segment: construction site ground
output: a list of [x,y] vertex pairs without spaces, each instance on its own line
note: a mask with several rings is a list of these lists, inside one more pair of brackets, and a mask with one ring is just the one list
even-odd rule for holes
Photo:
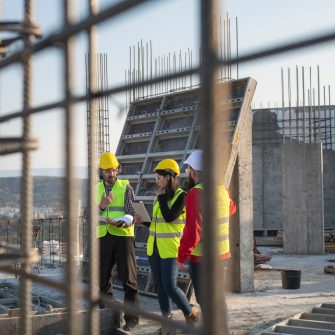
[[[282,289],[281,271],[271,270],[255,271],[255,292],[239,293],[227,293],[227,300],[229,312],[231,335],[255,334],[279,322],[319,304],[327,302],[335,304],[335,274],[324,274],[324,267],[335,264],[335,253],[329,253],[322,255],[286,255],[282,253],[282,249],[277,247],[258,247],[262,254],[272,253],[272,259],[267,263],[274,268],[301,270],[301,289],[294,290]],[[59,302],[64,301],[64,294],[53,289],[34,283],[33,292],[46,296]],[[160,324],[142,318],[139,326],[132,334],[154,334]],[[141,296],[139,301],[142,309],[160,314],[157,299]],[[63,275],[63,268],[42,268],[40,275],[61,279]],[[0,275],[1,283],[9,282],[19,284],[18,279],[10,275],[2,273]],[[183,320],[182,314],[174,305],[173,318]],[[115,295],[119,300],[124,296],[122,291],[115,290]],[[199,308],[193,296],[190,300],[195,309]]]

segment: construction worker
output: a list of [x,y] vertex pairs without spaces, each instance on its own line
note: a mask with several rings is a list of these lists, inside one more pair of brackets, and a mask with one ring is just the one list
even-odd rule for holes
[[164,159],[157,164],[154,170],[156,177],[156,182],[159,188],[158,195],[154,202],[153,207],[152,220],[149,227],[149,235],[147,243],[147,255],[154,279],[157,285],[158,298],[161,311],[163,316],[167,318],[171,318],[171,300],[181,309],[188,323],[194,323],[198,321],[198,316],[197,312],[193,311],[184,293],[177,285],[177,274],[178,270],[177,261],[177,256],[180,240],[185,223],[185,210],[184,205],[186,194],[182,189],[178,187],[177,178],[180,174],[180,170],[176,161],[172,159]]
[[[100,292],[111,292],[111,273],[114,266],[116,264],[119,277],[123,284],[124,292],[124,302],[130,303],[138,307],[137,268],[136,263],[134,236],[134,221],[128,225],[122,220],[116,221],[112,219],[123,217],[126,213],[134,217],[134,210],[132,206],[132,201],[134,201],[134,192],[128,180],[121,180],[117,178],[119,167],[119,163],[115,155],[110,152],[106,152],[101,155],[99,164],[100,174],[103,178],[97,185],[97,203],[99,206],[100,217],[106,218],[106,222],[100,219],[96,234],[100,241]],[[139,318],[138,314],[129,314],[126,312],[124,316],[125,322],[124,330],[131,330],[137,326]]]
[[[192,152],[186,161],[183,163],[187,165],[186,171],[189,181],[189,192],[185,200],[186,208],[186,223],[178,251],[178,266],[180,270],[185,272],[189,270],[193,286],[196,299],[200,306],[203,307],[202,298],[200,274],[200,267],[203,255],[202,251],[201,234],[203,223],[203,209],[201,199],[203,195],[203,189],[201,181],[202,165],[202,151],[197,150]],[[220,292],[223,292],[224,277],[226,264],[225,260],[230,259],[229,236],[229,215],[235,214],[236,208],[235,203],[231,200],[229,194],[225,188],[222,186],[218,188],[218,194],[219,204],[218,208],[219,228],[219,255],[221,272],[222,276]],[[224,298],[222,294],[222,311],[219,315],[227,315],[227,310]],[[225,334],[228,334],[228,318],[222,323],[222,330],[226,329]],[[189,261],[189,269],[185,266],[185,261]]]

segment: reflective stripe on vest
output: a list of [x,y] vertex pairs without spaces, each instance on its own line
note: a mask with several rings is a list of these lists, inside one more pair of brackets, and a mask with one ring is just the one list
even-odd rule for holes
[[[185,224],[185,219],[179,219],[179,218],[169,223],[170,224]],[[154,221],[157,223],[165,223],[165,219],[163,218],[158,218]]]
[[[127,186],[130,182],[127,180],[121,180],[117,179],[112,189],[112,191],[114,198],[113,202],[103,211],[101,215],[109,219],[112,219],[126,215],[125,214],[124,206],[125,204],[125,195]],[[104,222],[99,222],[99,225],[96,230],[96,237],[102,237],[109,233],[112,235],[121,236],[134,236],[134,226],[127,228],[118,228]],[[97,189],[96,200],[97,204],[100,204],[101,199],[105,194],[105,189],[103,181],[100,181],[97,185]]]
[[[218,194],[217,193],[218,204],[217,209],[218,231],[218,243],[219,241],[218,251],[219,255],[227,254],[230,252],[229,237],[229,218],[230,198],[228,193],[224,186],[219,186],[217,190]],[[203,256],[202,247],[202,242],[200,241],[196,246],[190,255],[197,256]],[[203,188],[201,183],[194,187],[202,190]]]
[[181,232],[175,233],[156,233],[155,235],[155,232],[151,231],[149,233],[150,236],[156,236],[158,238],[167,238],[182,237],[182,233]]
[[[119,212],[124,212],[124,207],[119,206],[115,206],[115,207],[109,205],[107,209],[103,212],[106,212],[106,214],[102,216],[107,217],[107,210],[108,208],[108,213],[111,212],[116,212],[121,213]],[[104,226],[106,225],[106,223],[102,221],[99,221],[99,225]],[[96,237],[100,237],[102,236],[98,236]],[[117,217],[120,215],[115,216]],[[104,236],[107,234],[102,235]],[[120,216],[122,216],[121,214]]]
[[[152,216],[153,220],[151,223],[149,230],[149,235],[147,245],[147,255],[150,256],[153,254],[154,244],[156,239],[157,246],[159,254],[161,258],[177,258],[180,241],[184,227],[185,223],[186,214],[184,209],[182,214],[175,220],[171,222],[165,222],[161,212],[158,200],[156,199],[153,208],[153,214]],[[172,200],[167,203],[170,209],[181,194],[185,193],[182,189],[178,188]]]

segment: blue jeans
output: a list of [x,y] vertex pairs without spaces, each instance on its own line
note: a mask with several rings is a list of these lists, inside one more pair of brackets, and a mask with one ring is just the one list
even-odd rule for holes
[[160,257],[157,248],[154,248],[154,252],[153,255],[148,257],[149,263],[152,271],[153,277],[157,285],[157,290],[159,303],[161,311],[163,315],[171,315],[171,300],[181,309],[185,316],[191,315],[192,310],[188,301],[184,293],[177,285],[177,270],[178,272],[177,259],[175,258],[170,258],[164,259]]

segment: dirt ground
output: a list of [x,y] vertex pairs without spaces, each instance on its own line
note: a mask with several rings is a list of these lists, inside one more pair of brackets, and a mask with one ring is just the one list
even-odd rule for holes
[[283,255],[280,248],[257,248],[263,253],[270,253],[273,255],[271,261],[267,263],[274,268],[280,268],[301,270],[301,285],[299,290],[288,290],[282,288],[281,273],[277,271],[255,271],[255,291],[251,293],[233,294],[228,296],[228,303],[230,319],[230,327],[233,335],[252,334],[256,334],[270,326],[317,305],[326,302],[335,303],[335,275],[324,273],[324,266],[335,264],[328,261],[331,260],[335,261],[335,254],[328,254],[316,256]]
[[[231,335],[256,334],[270,326],[324,302],[335,303],[335,274],[324,274],[324,266],[334,264],[335,260],[335,253],[315,256],[284,255],[280,248],[259,247],[259,251],[264,254],[271,253],[273,258],[267,263],[274,268],[280,268],[301,270],[301,287],[297,290],[282,289],[281,275],[280,271],[255,271],[255,291],[246,293],[228,293],[227,298]],[[37,293],[59,301],[64,300],[64,295],[52,289],[33,283],[33,291]],[[160,327],[157,323],[142,318],[134,334],[152,334]],[[144,310],[160,314],[157,299],[140,296],[140,305]],[[62,269],[42,269],[41,275],[62,278]],[[18,284],[18,280],[7,275],[0,273],[0,282],[10,282]],[[183,319],[181,312],[176,307],[173,313],[174,319]],[[122,291],[115,291],[116,298],[122,299]],[[193,296],[191,302],[195,308],[199,308]]]

